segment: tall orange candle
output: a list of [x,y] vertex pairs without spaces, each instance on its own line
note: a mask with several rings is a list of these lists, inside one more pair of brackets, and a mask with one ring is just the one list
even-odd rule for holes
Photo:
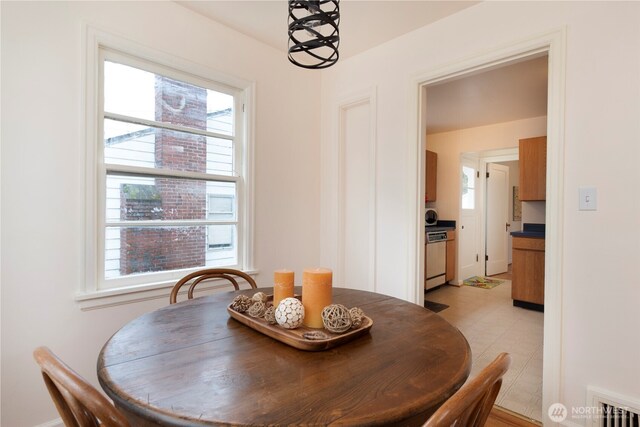
[[273,301],[274,307],[277,307],[281,300],[290,297],[294,297],[294,272],[290,270],[282,269],[274,272],[274,288]]
[[323,328],[323,324],[321,314],[324,308],[332,303],[332,271],[324,268],[314,268],[303,270],[302,289],[302,301],[305,311],[303,325],[312,328]]

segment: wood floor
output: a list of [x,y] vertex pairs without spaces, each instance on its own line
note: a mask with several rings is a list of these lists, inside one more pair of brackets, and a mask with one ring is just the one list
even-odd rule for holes
[[508,266],[508,270],[507,272],[491,276],[490,277],[498,279],[501,279],[512,280],[512,264],[509,264]]
[[542,424],[534,420],[528,419],[520,415],[497,406],[494,407],[484,427],[535,427],[542,426]]

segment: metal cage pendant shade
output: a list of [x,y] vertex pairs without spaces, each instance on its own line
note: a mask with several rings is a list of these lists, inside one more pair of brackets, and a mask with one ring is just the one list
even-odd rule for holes
[[339,57],[338,48],[340,39],[338,27],[340,18],[339,7],[339,0],[289,0],[289,23],[288,30],[289,42],[288,57],[289,61],[298,66],[309,69],[317,69],[326,68],[336,63]]

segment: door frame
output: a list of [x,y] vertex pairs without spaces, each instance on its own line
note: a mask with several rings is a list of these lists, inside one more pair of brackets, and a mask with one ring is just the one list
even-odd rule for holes
[[[480,175],[478,179],[477,187],[478,217],[479,223],[476,249],[480,260],[486,259],[486,222],[487,218],[486,209],[487,204],[486,201],[487,196],[486,187],[486,173],[488,170],[488,163],[494,163],[512,161],[519,161],[519,149],[516,145],[515,147],[486,150],[479,152],[462,152],[460,158],[460,169],[464,159],[473,157],[477,158]],[[464,279],[460,273],[460,266],[458,265],[456,272],[457,284],[461,285]],[[486,263],[482,263],[483,268],[479,275],[484,275],[486,271]],[[463,211],[460,205],[458,212],[458,220],[459,222]],[[460,250],[460,239],[455,239],[458,243],[457,249]],[[459,193],[458,200],[462,196]]]
[[338,172],[337,187],[338,199],[337,208],[338,212],[337,219],[337,270],[333,281],[344,284],[345,272],[345,238],[346,194],[345,190],[346,180],[346,140],[345,135],[346,117],[347,111],[351,108],[363,105],[369,105],[369,173],[368,180],[370,185],[369,190],[369,203],[374,208],[369,210],[368,225],[370,244],[367,256],[369,261],[368,282],[370,286],[370,291],[376,292],[377,288],[376,284],[377,258],[376,244],[377,234],[377,207],[376,189],[377,163],[377,87],[372,87],[353,94],[341,100],[337,106],[338,114]]
[[[481,239],[482,244],[481,251],[481,256],[484,260],[486,257],[486,241],[487,199],[486,185],[487,187],[486,175],[489,163],[495,163],[511,161],[519,161],[519,146],[514,146],[516,147],[484,151],[480,153],[480,166],[481,174],[480,178],[481,182],[478,184],[482,186],[483,192],[481,201],[483,207],[481,213]],[[486,272],[486,261],[483,270],[483,276]]]
[[415,162],[407,168],[408,209],[407,228],[408,243],[407,252],[407,277],[414,278],[407,283],[407,296],[418,304],[423,304],[424,262],[424,236],[423,220],[424,180],[425,166],[422,154],[426,148],[425,125],[426,86],[468,74],[497,67],[513,61],[532,58],[536,55],[547,53],[548,57],[547,152],[547,196],[545,222],[548,237],[545,243],[545,293],[543,371],[543,423],[553,425],[545,409],[554,403],[561,401],[563,387],[562,366],[563,347],[562,332],[564,328],[562,314],[564,230],[563,226],[564,200],[564,121],[566,58],[566,26],[553,31],[492,49],[444,66],[410,76],[407,95],[409,103],[407,153]]

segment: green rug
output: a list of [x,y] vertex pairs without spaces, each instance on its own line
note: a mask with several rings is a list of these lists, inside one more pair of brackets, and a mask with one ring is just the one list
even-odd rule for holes
[[491,289],[494,287],[499,285],[505,281],[501,280],[484,277],[478,276],[474,276],[464,280],[463,285],[476,287],[486,289]]

